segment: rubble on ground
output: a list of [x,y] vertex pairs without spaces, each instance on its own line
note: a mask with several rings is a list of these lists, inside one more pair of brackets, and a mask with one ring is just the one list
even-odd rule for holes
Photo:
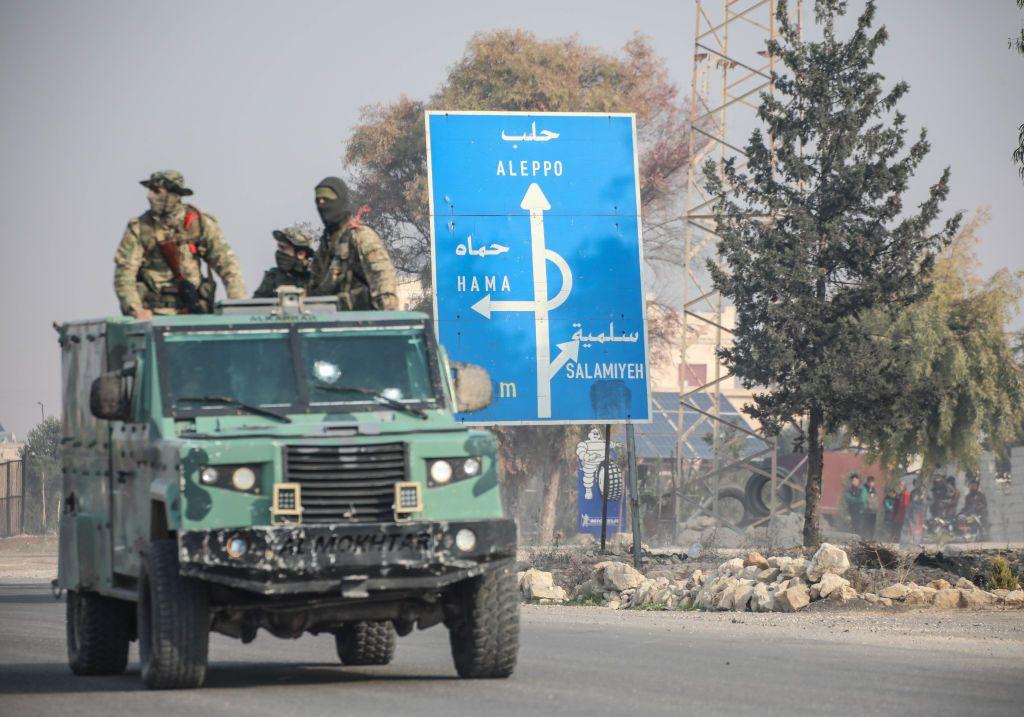
[[520,590],[524,598],[529,601],[536,601],[542,604],[561,603],[567,599],[567,594],[564,588],[554,585],[552,574],[535,568],[531,568],[519,574],[518,581]]
[[962,576],[954,584],[944,579],[936,579],[922,586],[914,582],[894,582],[874,590],[858,592],[849,556],[845,550],[829,543],[822,543],[812,557],[776,556],[766,557],[757,552],[726,560],[713,570],[694,569],[687,577],[666,569],[650,569],[646,575],[627,563],[616,560],[604,560],[592,565],[589,573],[569,591],[555,584],[552,573],[533,568],[519,573],[519,586],[524,600],[544,604],[558,604],[571,601],[583,604],[602,604],[613,609],[682,609],[766,612],[798,612],[813,604],[893,607],[898,605],[947,609],[975,609],[999,606],[1024,608],[1024,589],[986,591]]

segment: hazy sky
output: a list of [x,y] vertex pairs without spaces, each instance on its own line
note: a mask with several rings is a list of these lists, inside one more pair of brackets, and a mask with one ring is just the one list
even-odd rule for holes
[[[316,220],[311,188],[325,175],[340,173],[343,145],[362,105],[393,100],[402,93],[423,98],[435,88],[475,31],[521,26],[547,38],[577,33],[582,41],[614,52],[637,30],[648,35],[682,88],[690,87],[694,2],[516,0],[510,3],[452,0],[444,2],[154,2],[0,0],[0,239],[4,248],[0,291],[0,423],[21,435],[39,419],[39,402],[59,416],[60,354],[51,322],[117,313],[112,286],[112,256],[128,219],[146,209],[145,190],[137,183],[154,169],[172,167],[183,171],[197,206],[217,216],[240,259],[251,292],[274,256],[270,230],[298,220]],[[920,175],[931,182],[947,163],[953,168],[950,209],[990,204],[994,220],[985,228],[980,252],[985,271],[1024,267],[1024,189],[1008,159],[1024,116],[1023,59],[1006,48],[1024,18],[1012,0],[880,0],[879,19],[890,28],[891,40],[880,56],[880,69],[891,81],[906,79],[912,90],[902,106],[912,127],[927,125],[934,148]]]

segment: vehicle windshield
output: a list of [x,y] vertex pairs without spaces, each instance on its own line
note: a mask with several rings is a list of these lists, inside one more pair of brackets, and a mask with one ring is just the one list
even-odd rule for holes
[[[172,402],[180,408],[201,409],[204,405],[195,401],[179,404],[178,399],[187,397],[218,396],[236,399],[243,403],[259,406],[291,406],[296,403],[296,382],[293,368],[288,331],[275,333],[263,332],[252,334],[222,332],[202,335],[167,335],[164,360],[161,369],[167,372]],[[217,404],[218,408],[225,409],[224,404]]]
[[436,405],[438,400],[429,362],[424,330],[387,330],[344,327],[274,329],[181,331],[164,333],[161,373],[165,380],[165,394],[175,416],[238,413],[240,404],[274,409],[280,412],[322,412],[341,405],[346,410],[369,410],[397,402],[407,405]]
[[426,356],[423,334],[369,332],[357,333],[348,330],[299,330],[302,370],[309,387],[309,400],[312,405],[340,403],[377,403],[372,394],[379,394],[388,400],[415,403],[434,400]]

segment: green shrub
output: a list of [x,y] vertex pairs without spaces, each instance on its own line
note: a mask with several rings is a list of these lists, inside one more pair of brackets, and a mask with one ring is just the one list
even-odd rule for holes
[[1007,560],[1001,557],[997,557],[992,559],[992,573],[990,583],[991,589],[997,589],[1016,590],[1020,588],[1020,582],[1019,577],[1014,575]]
[[584,595],[572,599],[564,603],[566,606],[605,606],[605,601],[601,596],[593,595]]

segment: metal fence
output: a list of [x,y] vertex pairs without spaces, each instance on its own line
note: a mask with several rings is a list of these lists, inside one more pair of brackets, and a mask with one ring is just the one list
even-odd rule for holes
[[25,497],[23,464],[23,460],[0,462],[0,537],[9,537],[21,534],[23,530],[24,502]]

